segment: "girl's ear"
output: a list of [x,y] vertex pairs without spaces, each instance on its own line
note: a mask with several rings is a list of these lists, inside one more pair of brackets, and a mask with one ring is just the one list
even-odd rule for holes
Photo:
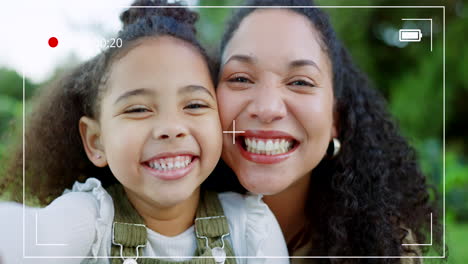
[[101,131],[99,123],[95,120],[85,116],[80,118],[79,125],[79,129],[82,141],[87,155],[90,161],[96,166],[100,167],[104,167],[108,165],[105,154],[104,149],[101,143]]

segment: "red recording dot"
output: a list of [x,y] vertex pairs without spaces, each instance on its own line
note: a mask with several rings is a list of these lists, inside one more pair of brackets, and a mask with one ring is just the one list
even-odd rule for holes
[[51,37],[48,41],[49,46],[53,48],[55,48],[58,44],[58,39],[54,37]]

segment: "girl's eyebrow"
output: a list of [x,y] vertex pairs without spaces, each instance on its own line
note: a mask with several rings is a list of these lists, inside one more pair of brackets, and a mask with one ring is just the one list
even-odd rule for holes
[[115,100],[114,105],[123,100],[129,97],[135,96],[138,95],[151,96],[155,95],[155,91],[154,91],[150,89],[143,88],[139,88],[139,89],[132,90],[125,93],[118,97],[116,101]]
[[[133,90],[125,92],[125,93],[118,97],[114,103],[114,105],[123,100],[133,96],[153,96],[157,93],[154,90],[145,88],[141,88]],[[188,85],[182,87],[178,90],[178,94],[183,94],[190,93],[198,91],[201,91],[208,94],[208,95],[214,99],[214,97],[210,91],[206,88],[202,86],[198,85]]]
[[179,96],[181,94],[192,93],[197,91],[201,91],[208,94],[209,95],[214,99],[214,97],[210,91],[206,88],[200,85],[186,85],[188,86],[184,86],[179,89],[178,92]]

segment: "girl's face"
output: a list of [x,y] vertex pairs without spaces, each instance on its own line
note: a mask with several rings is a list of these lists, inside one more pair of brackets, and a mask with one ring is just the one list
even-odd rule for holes
[[100,165],[99,161],[105,159],[114,175],[130,194],[163,207],[173,206],[189,198],[213,170],[221,155],[222,139],[215,92],[206,62],[195,48],[179,39],[167,36],[145,39],[112,64],[106,90],[103,94],[101,105],[101,113],[95,140],[89,140],[103,156],[99,159],[88,154],[95,164]]
[[223,139],[223,158],[234,171],[245,188],[255,193],[276,194],[285,190],[310,174],[324,156],[330,140],[336,136],[333,115],[333,97],[331,64],[327,55],[320,46],[320,34],[305,17],[288,10],[256,10],[244,19],[226,47],[222,57],[220,77],[217,93],[223,130],[233,130],[233,120],[237,121],[235,129],[246,133],[236,134],[235,144],[232,143],[232,134],[224,134]]

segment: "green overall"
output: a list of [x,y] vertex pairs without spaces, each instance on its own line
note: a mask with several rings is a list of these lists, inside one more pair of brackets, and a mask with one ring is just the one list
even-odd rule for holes
[[196,215],[195,224],[195,230],[197,241],[197,249],[193,256],[202,257],[183,261],[171,261],[154,258],[138,258],[142,253],[142,248],[147,244],[147,230],[141,217],[128,200],[122,185],[116,184],[106,189],[113,199],[115,211],[112,233],[112,239],[111,256],[119,258],[112,258],[111,264],[133,263],[146,264],[215,264],[219,263],[236,264],[235,258],[223,258],[224,255],[233,257],[234,253],[229,241],[225,237],[230,234],[229,227],[217,194],[212,192],[201,192],[200,199]]

